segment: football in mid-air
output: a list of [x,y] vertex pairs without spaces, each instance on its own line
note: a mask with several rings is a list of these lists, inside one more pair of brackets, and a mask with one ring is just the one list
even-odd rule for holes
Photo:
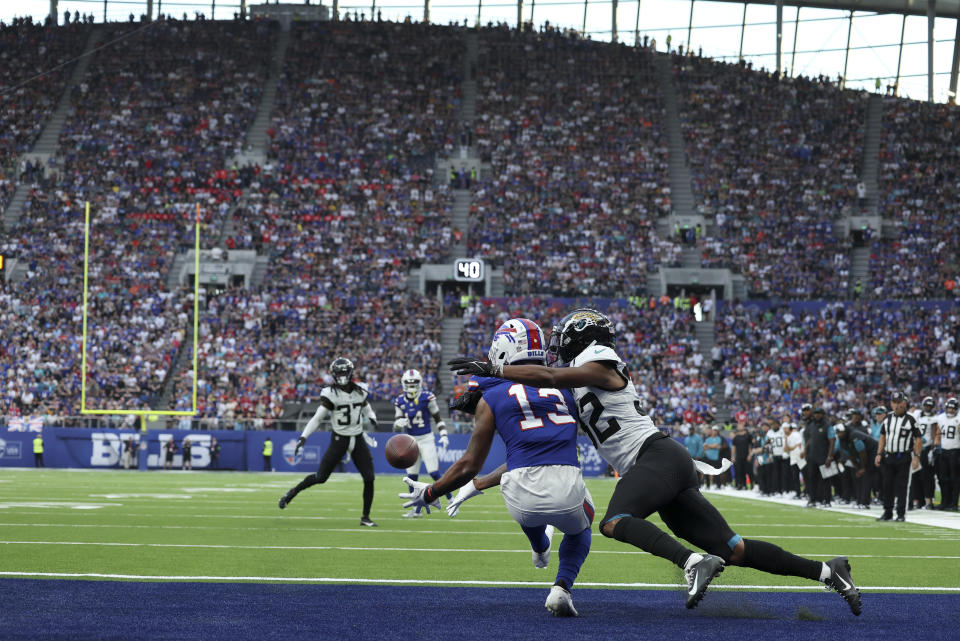
[[417,460],[419,456],[419,449],[415,438],[407,434],[398,434],[393,436],[388,440],[384,449],[385,458],[390,465],[399,469],[405,469],[413,465]]

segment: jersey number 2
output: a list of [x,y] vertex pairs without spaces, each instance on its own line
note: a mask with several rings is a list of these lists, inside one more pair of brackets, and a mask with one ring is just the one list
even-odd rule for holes
[[[521,384],[514,384],[508,390],[508,394],[516,399],[524,416],[520,423],[521,430],[536,429],[544,426],[543,418],[535,415],[530,405],[525,387]],[[546,418],[555,425],[571,424],[576,422],[569,412],[562,394],[559,390],[551,388],[541,388],[538,390],[540,398],[556,397],[559,401],[556,405],[557,413],[547,413]]]

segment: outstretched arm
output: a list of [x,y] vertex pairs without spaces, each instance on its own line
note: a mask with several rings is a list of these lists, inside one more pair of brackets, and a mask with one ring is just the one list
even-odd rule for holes
[[475,427],[463,456],[451,465],[442,477],[424,490],[424,501],[431,504],[436,498],[459,488],[473,479],[480,470],[488,455],[495,432],[495,420],[492,412],[487,403],[481,399],[477,407],[475,418]]
[[555,368],[538,365],[509,365],[498,368],[487,362],[469,360],[460,358],[449,361],[450,368],[460,374],[476,374],[482,376],[495,376],[539,388],[571,388],[591,386],[612,391],[622,389],[625,383],[612,361],[593,361],[577,367]]

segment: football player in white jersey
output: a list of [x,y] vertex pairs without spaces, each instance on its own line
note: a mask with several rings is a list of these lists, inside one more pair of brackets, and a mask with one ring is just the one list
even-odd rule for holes
[[921,469],[913,476],[910,500],[908,504],[911,509],[920,508],[932,510],[935,485],[933,445],[937,424],[937,414],[935,410],[935,401],[930,395],[922,399],[920,411],[914,414],[917,419],[917,425],[922,437]]
[[941,500],[940,509],[952,511],[958,511],[958,498],[960,498],[960,410],[960,403],[957,398],[951,397],[945,402],[945,410],[935,418],[939,429],[936,436],[935,447],[941,447],[939,459],[941,491]]
[[279,509],[284,509],[299,492],[314,485],[324,483],[342,459],[349,453],[363,480],[363,503],[361,525],[372,527],[378,525],[369,518],[374,492],[374,466],[368,446],[375,447],[377,442],[363,431],[364,424],[375,430],[378,420],[368,401],[368,391],[365,384],[353,381],[354,365],[348,358],[339,357],[332,362],[329,370],[334,382],[332,386],[324,387],[321,392],[320,404],[315,414],[307,424],[297,442],[295,454],[300,450],[309,435],[316,431],[322,422],[330,420],[332,431],[330,444],[322,458],[317,472],[306,477],[279,500]]
[[[688,584],[687,608],[695,607],[703,596],[709,583],[722,571],[726,562],[776,574],[795,576],[821,581],[840,593],[856,616],[861,612],[860,592],[852,582],[847,557],[838,557],[826,563],[799,557],[765,541],[744,539],[733,532],[721,514],[700,493],[696,467],[686,448],[660,431],[642,409],[626,364],[614,352],[615,337],[612,323],[604,314],[592,309],[578,309],[564,317],[551,332],[550,351],[557,359],[552,367],[530,365],[506,366],[461,357],[449,363],[458,374],[495,376],[537,387],[572,389],[578,405],[581,427],[590,437],[601,456],[621,475],[600,526],[601,533],[675,563],[685,571]],[[690,550],[646,519],[656,511],[672,532],[709,552],[705,556]]]
[[[420,456],[406,471],[406,477],[418,482],[421,463],[434,481],[440,480],[438,455],[432,427],[437,429],[441,446],[446,448],[449,442],[446,426],[442,419],[436,398],[433,393],[422,388],[423,377],[417,369],[408,369],[401,376],[402,394],[394,398],[395,415],[393,428],[395,432],[404,432],[416,438]],[[421,507],[416,507],[404,514],[404,518],[416,518],[421,516]]]

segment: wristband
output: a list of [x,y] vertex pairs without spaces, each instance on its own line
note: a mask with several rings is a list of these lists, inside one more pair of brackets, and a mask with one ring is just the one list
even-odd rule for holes
[[429,485],[425,490],[423,496],[424,502],[427,504],[433,503],[436,499],[434,495],[433,489],[433,485]]

